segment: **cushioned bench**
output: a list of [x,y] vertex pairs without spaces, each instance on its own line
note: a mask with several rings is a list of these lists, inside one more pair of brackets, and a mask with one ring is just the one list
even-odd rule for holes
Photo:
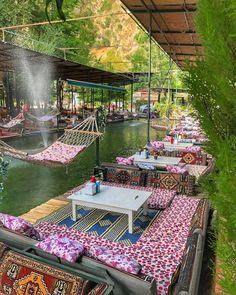
[[147,175],[146,186],[150,186],[152,187],[164,189],[175,190],[178,194],[194,195],[195,191],[194,190],[195,181],[195,177],[191,175],[186,174],[182,174],[172,173],[165,171],[149,171],[151,172],[147,172]]
[[201,270],[204,245],[203,237],[198,233],[194,233],[189,236],[187,242],[184,254],[182,261],[179,277],[178,281],[173,292],[174,295],[197,295],[198,287],[200,278]]
[[173,190],[180,194],[195,195],[194,187],[196,180],[195,176],[182,174],[172,173],[165,171],[154,171],[140,170],[139,168],[132,166],[128,166],[110,163],[103,163],[100,168],[96,168],[95,173],[99,173],[99,171],[103,173],[104,180],[110,182],[115,182],[125,184],[140,186],[147,186],[164,189]]
[[134,166],[122,165],[111,163],[103,163],[101,166],[101,170],[103,173],[104,180],[110,182],[122,183],[123,184],[139,186],[145,186],[145,182],[146,172],[142,171],[138,168]]
[[[60,263],[61,263],[79,271],[81,271],[89,275],[97,276],[99,277],[105,271],[108,273],[109,277],[114,283],[113,292],[114,295],[141,295],[145,294],[150,295],[156,295],[157,291],[156,284],[154,279],[148,276],[142,275],[135,275],[124,272],[105,265],[101,262],[95,260],[86,256],[82,256],[82,259],[77,263],[69,263],[61,259]],[[24,251],[28,249],[29,252],[49,261],[53,261],[58,264],[58,258],[55,256],[47,253],[35,247],[37,241],[27,237],[10,231],[4,228],[0,228],[0,241],[12,247],[14,247]]]
[[158,152],[162,156],[174,157],[178,157],[181,158],[181,163],[196,165],[200,165],[205,166],[207,165],[207,154],[201,151],[199,152],[194,152],[182,150],[172,150],[174,151],[166,150],[165,149]]
[[[105,246],[111,249],[115,249],[120,253],[126,254],[140,263],[142,267],[141,274],[135,275],[125,272],[109,266],[91,257],[85,256],[75,263],[71,264],[61,259],[61,264],[69,266],[81,272],[92,274],[96,276],[97,270],[106,270],[109,276],[114,282],[113,294],[118,295],[129,294],[133,295],[156,294],[162,290],[165,295],[174,283],[174,277],[177,281],[174,291],[178,290],[192,290],[197,288],[198,282],[198,278],[195,269],[201,265],[201,258],[199,251],[203,251],[205,231],[208,219],[204,216],[208,213],[208,201],[184,196],[176,196],[173,200],[170,207],[166,208],[158,219],[154,221],[150,227],[134,245],[130,246],[101,238],[94,235],[76,231],[72,229],[57,225],[51,224],[39,224],[36,228],[44,238],[50,235],[64,235],[79,242],[88,248],[94,244],[101,246]],[[6,244],[23,248],[30,248],[28,251],[48,260],[58,262],[58,257],[46,253],[34,247],[36,241],[18,234],[13,233],[5,229],[0,229],[0,241],[4,240]],[[185,249],[186,240],[193,235],[200,236],[198,243],[200,250],[196,252],[185,264],[181,263],[180,278],[178,280],[178,271],[182,258],[183,253],[189,253],[188,245],[196,243],[195,239],[189,240]],[[184,279],[185,289],[182,287],[181,274],[183,278],[186,268],[191,268],[192,260],[196,266],[193,270],[193,274],[188,281]],[[198,218],[193,219],[197,213]],[[163,271],[166,275],[163,278]]]

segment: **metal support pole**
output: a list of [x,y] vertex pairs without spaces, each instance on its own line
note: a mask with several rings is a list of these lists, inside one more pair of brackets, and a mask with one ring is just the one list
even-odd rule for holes
[[[57,107],[59,111],[61,111],[60,106],[60,90],[59,79],[57,79],[56,84],[56,89],[57,103]],[[59,132],[59,116],[61,115],[57,115],[57,132]]]
[[109,101],[108,106],[108,112],[110,113],[111,100],[110,91],[108,91],[108,103]]
[[133,111],[133,81],[131,84],[131,114]]
[[147,145],[151,144],[150,143],[150,112],[151,94],[151,74],[152,56],[151,48],[152,42],[151,36],[152,28],[152,16],[149,10],[149,57],[148,74],[148,107],[147,130]]
[[[100,141],[99,137],[97,137],[96,142],[96,166],[99,167],[100,165]],[[98,124],[99,124],[98,119],[98,110],[96,113],[96,119]],[[99,129],[99,126],[98,127]]]

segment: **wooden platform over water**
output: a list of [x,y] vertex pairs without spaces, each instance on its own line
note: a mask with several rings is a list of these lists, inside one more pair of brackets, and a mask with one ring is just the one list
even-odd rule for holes
[[67,200],[59,199],[50,199],[50,200],[32,209],[28,212],[20,216],[21,217],[29,222],[34,223],[43,218],[48,216],[50,214],[65,206],[69,203]]

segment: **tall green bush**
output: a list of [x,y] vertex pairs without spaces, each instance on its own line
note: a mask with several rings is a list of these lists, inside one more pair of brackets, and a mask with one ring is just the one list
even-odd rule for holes
[[225,293],[230,294],[235,294],[236,290],[236,182],[236,4],[235,0],[199,0],[198,5],[198,11],[196,20],[197,30],[204,47],[204,58],[200,57],[194,66],[189,66],[189,74],[186,78],[186,82],[192,95],[192,103],[196,111],[196,115],[200,121],[202,127],[208,136],[209,140],[207,147],[208,151],[212,154],[215,159],[215,170],[202,184],[203,189],[208,191],[210,197],[213,205],[217,209],[218,215],[217,225],[218,237],[216,248],[216,254],[220,262],[221,275],[219,279]]

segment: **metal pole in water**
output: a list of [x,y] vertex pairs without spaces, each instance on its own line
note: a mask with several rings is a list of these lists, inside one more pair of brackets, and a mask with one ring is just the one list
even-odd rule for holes
[[[99,167],[100,165],[100,139],[98,136],[96,139],[96,166]],[[97,109],[96,114],[96,118],[98,126],[99,129],[99,122],[98,118],[99,116],[99,112]]]
[[150,143],[150,111],[151,93],[151,73],[152,55],[151,49],[152,41],[151,37],[152,27],[152,16],[150,10],[149,12],[149,54],[148,77],[148,110],[147,133],[147,145],[151,144]]

